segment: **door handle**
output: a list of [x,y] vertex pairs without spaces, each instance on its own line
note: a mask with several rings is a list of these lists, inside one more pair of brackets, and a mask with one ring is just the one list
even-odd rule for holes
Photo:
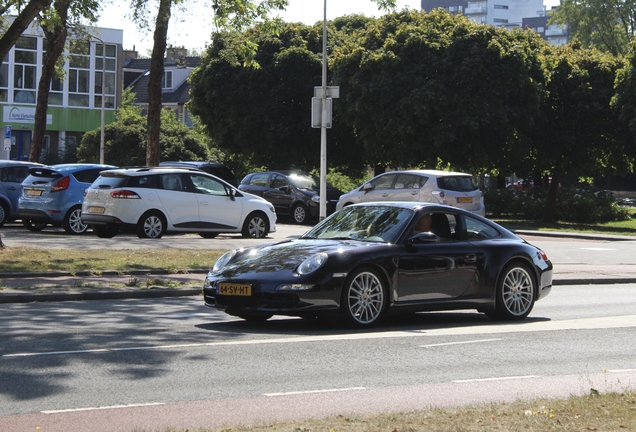
[[470,254],[472,255],[467,255],[464,257],[464,261],[467,263],[474,263],[478,260],[477,259],[476,255]]

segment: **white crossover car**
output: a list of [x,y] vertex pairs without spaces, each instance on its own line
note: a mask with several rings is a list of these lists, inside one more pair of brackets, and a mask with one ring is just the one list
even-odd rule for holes
[[113,238],[120,230],[134,230],[140,238],[159,238],[167,232],[197,233],[204,238],[214,238],[220,233],[241,233],[244,237],[261,238],[276,230],[276,215],[273,205],[262,198],[241,191],[219,178],[196,169],[181,168],[146,167],[138,168],[104,170],[86,191],[82,208],[81,220],[92,228],[96,235],[103,238]]

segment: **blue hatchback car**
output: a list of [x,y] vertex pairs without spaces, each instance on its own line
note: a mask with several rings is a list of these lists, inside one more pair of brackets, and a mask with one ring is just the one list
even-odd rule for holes
[[97,178],[102,170],[118,168],[110,165],[88,164],[61,164],[29,169],[29,175],[22,183],[22,194],[18,201],[18,218],[22,220],[25,227],[32,231],[39,231],[48,225],[62,226],[68,234],[82,234],[87,230],[87,226],[81,220],[81,208],[84,196],[84,192]]

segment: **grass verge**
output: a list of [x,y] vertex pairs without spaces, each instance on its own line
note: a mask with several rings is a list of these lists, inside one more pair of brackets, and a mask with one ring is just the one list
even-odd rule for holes
[[[600,394],[592,388],[590,395],[565,399],[540,399],[527,402],[520,401],[508,404],[496,404],[473,407],[425,410],[416,412],[383,414],[363,416],[340,416],[323,419],[275,423],[247,426],[226,427],[219,429],[201,429],[196,432],[257,432],[267,431],[300,432],[367,432],[371,431],[394,432],[429,431],[441,432],[476,431],[524,431],[535,432],[558,431],[636,431],[636,397],[634,393],[619,393]],[[164,432],[183,432],[183,429],[169,429]]]
[[143,250],[85,250],[67,249],[61,250],[18,247],[5,247],[0,250],[0,272],[36,272],[59,271],[70,272],[89,271],[97,275],[102,271],[111,270],[123,272],[133,270],[155,270],[164,269],[174,273],[180,273],[189,270],[208,270],[224,251],[216,250],[168,249],[157,250],[153,249]]

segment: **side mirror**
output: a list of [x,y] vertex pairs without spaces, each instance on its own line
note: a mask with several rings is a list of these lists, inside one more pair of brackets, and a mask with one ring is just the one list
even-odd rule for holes
[[436,243],[440,241],[440,238],[435,234],[431,232],[424,232],[414,235],[416,236],[410,237],[406,242],[411,245],[416,244]]
[[290,194],[289,186],[282,186],[277,189],[287,194]]
[[364,191],[365,193],[374,189],[375,189],[375,187],[374,185],[370,183],[366,183],[361,187],[361,191]]
[[230,188],[229,196],[232,201],[235,201],[236,197],[236,190],[234,188]]

